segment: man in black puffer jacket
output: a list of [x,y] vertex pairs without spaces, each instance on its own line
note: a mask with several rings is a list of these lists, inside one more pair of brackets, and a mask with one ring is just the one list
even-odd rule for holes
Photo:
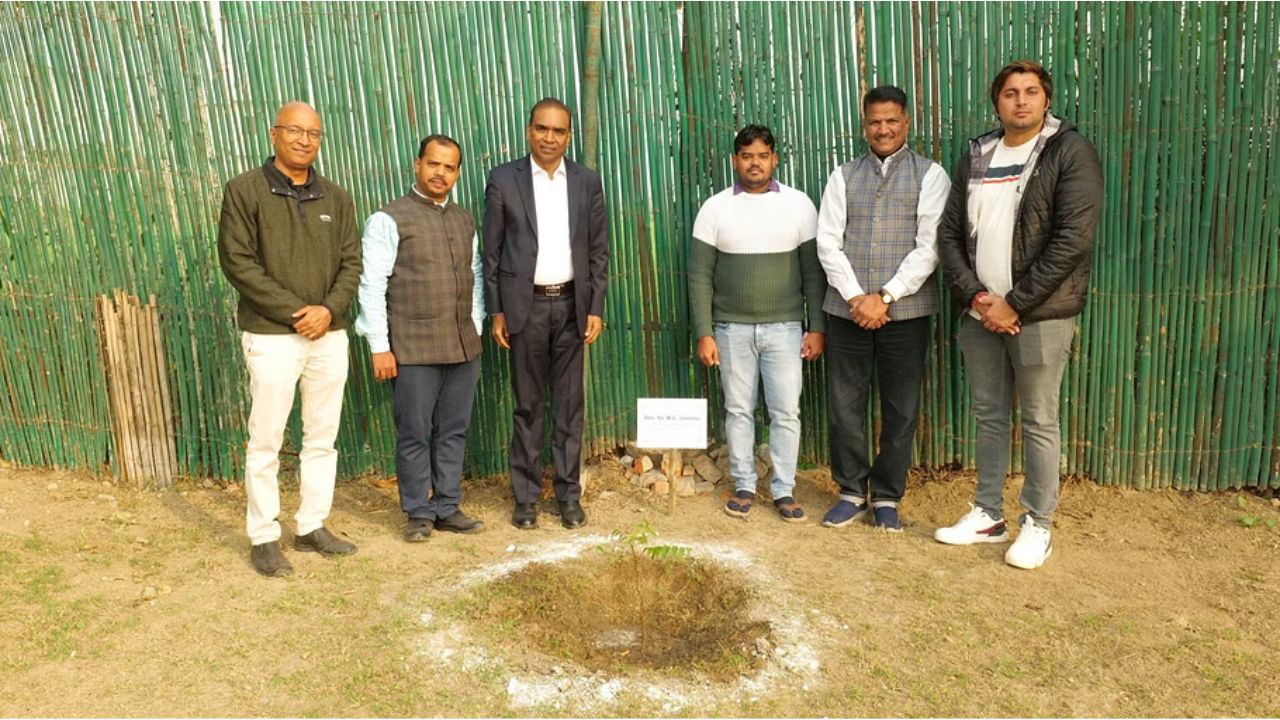
[[967,307],[957,337],[965,356],[977,425],[978,488],[975,507],[954,525],[936,530],[935,539],[948,545],[1008,541],[1001,494],[1008,467],[1012,399],[1016,389],[1022,412],[1025,480],[1020,500],[1024,508],[1019,535],[1004,557],[1011,566],[1029,569],[1041,566],[1051,552],[1051,516],[1058,503],[1060,450],[1059,390],[1074,331],[1074,319],[1084,307],[1090,269],[1092,246],[1103,194],[1103,176],[1096,151],[1071,123],[1048,112],[1053,90],[1050,75],[1038,62],[1020,61],[1004,66],[993,81],[990,96],[1002,126],[974,140],[955,166],[951,192],[939,227],[938,254],[953,298]]

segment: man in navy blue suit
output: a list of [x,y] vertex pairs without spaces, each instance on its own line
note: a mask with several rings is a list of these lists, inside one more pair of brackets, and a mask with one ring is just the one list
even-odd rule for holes
[[541,492],[542,419],[549,383],[553,400],[553,435],[554,489],[564,527],[572,529],[586,524],[579,479],[583,421],[583,347],[597,340],[603,328],[603,311],[608,271],[608,234],[602,182],[598,174],[563,157],[572,136],[571,113],[560,99],[546,98],[533,105],[526,131],[530,154],[492,169],[488,180],[483,232],[486,301],[495,342],[510,353],[512,382],[515,404],[510,469],[515,506],[512,523],[521,530],[537,527],[536,502]]

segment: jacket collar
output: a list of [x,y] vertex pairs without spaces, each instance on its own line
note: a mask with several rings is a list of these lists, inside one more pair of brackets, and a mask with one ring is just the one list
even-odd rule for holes
[[318,173],[313,167],[309,169],[307,182],[300,186],[293,186],[291,182],[274,164],[274,156],[268,156],[263,164],[263,170],[272,194],[293,197],[301,201],[307,201],[323,197],[322,184]]
[[[1004,136],[1004,128],[1000,127],[976,138],[970,139],[970,163],[968,183],[971,188],[983,183],[996,149]],[[1041,155],[1049,144],[1075,127],[1071,123],[1050,113],[1046,113],[1045,123],[1040,132],[1033,141],[1034,145],[1024,165],[1017,187],[1020,192],[1029,178],[1031,177]]]
[[[1040,148],[1051,138],[1075,127],[1068,121],[1055,115],[1051,112],[1046,112],[1044,125],[1035,141]],[[1005,133],[1003,127],[998,127],[988,132],[970,140],[975,155],[985,155],[993,152],[997,144],[1003,137]]]
[[[527,218],[536,235],[537,221],[535,200],[533,195],[532,172],[535,165],[530,155],[528,154],[516,161],[517,183]],[[563,157],[561,167],[566,174],[571,238],[577,226],[577,218],[574,210],[580,188],[578,187],[581,177],[582,167],[567,157]]]

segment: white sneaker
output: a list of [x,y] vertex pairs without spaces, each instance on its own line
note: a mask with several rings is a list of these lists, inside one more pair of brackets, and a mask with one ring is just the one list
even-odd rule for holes
[[985,510],[971,505],[971,510],[952,526],[939,528],[935,532],[934,537],[938,542],[954,545],[965,545],[979,543],[1002,543],[1009,539],[1005,521],[992,518]]
[[1052,552],[1051,535],[1050,531],[1035,524],[1033,518],[1027,514],[1023,519],[1021,528],[1018,536],[1005,555],[1006,564],[1023,569],[1036,569],[1043,565]]

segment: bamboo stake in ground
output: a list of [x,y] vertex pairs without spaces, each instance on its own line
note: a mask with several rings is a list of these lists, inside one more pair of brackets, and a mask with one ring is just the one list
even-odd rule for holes
[[155,295],[151,295],[150,299],[153,339],[155,351],[155,366],[158,376],[158,395],[159,395],[163,437],[165,441],[166,476],[164,487],[167,488],[171,486],[178,469],[174,420],[170,396],[164,348],[161,338],[159,318]]
[[123,308],[104,295],[104,318],[108,322],[107,345],[108,353],[109,383],[115,388],[117,403],[112,419],[113,426],[117,427],[123,442],[117,450],[122,478],[131,484],[135,483],[141,474],[138,439],[134,431],[133,410],[124,342],[124,327]]
[[140,319],[138,340],[143,351],[140,371],[144,373],[145,383],[145,400],[148,407],[149,433],[153,440],[152,452],[155,471],[154,489],[166,489],[171,486],[174,473],[174,464],[171,453],[172,439],[168,409],[169,405],[165,389],[167,385],[163,377],[163,349],[160,342],[157,310],[155,296],[151,294],[146,305],[139,306]]
[[146,431],[150,447],[149,459],[152,471],[150,484],[155,490],[164,487],[167,474],[166,447],[162,434],[163,422],[160,411],[160,402],[157,394],[159,382],[155,369],[156,350],[152,343],[152,324],[154,320],[153,307],[141,304],[139,298],[131,297],[130,302],[136,318],[135,328],[139,362],[137,369],[140,380],[141,400],[146,412],[147,423]]
[[[600,95],[599,66],[601,47],[601,21],[604,3],[594,0],[586,3],[587,21],[587,39],[584,79],[584,159],[586,167],[596,170],[598,163],[598,148]],[[583,431],[584,438],[580,438],[579,476],[580,492],[585,496],[592,473],[587,461],[594,448],[594,431],[589,420],[591,416],[589,399],[591,391],[590,375],[591,361],[591,347],[584,344],[582,377]]]
[[676,502],[675,503],[677,482],[683,473],[683,458],[682,451],[678,449],[663,450],[663,457],[661,463],[661,471],[668,480],[668,493],[669,497],[668,510],[669,514],[674,515]]
[[137,307],[121,290],[115,292],[117,308],[123,319],[122,343],[123,375],[127,380],[129,410],[136,444],[139,475],[135,480],[135,487],[142,489],[145,478],[155,476],[152,452],[152,440],[148,433],[147,409],[144,399],[144,378],[139,371],[141,360],[137,339]]
[[98,296],[95,301],[99,311],[99,325],[101,332],[104,369],[107,377],[108,401],[112,421],[111,428],[115,443],[114,464],[117,474],[125,480],[135,475],[131,466],[130,440],[125,424],[117,420],[125,413],[122,385],[118,379],[119,370],[116,365],[119,354],[117,347],[117,332],[114,308],[106,296]]

